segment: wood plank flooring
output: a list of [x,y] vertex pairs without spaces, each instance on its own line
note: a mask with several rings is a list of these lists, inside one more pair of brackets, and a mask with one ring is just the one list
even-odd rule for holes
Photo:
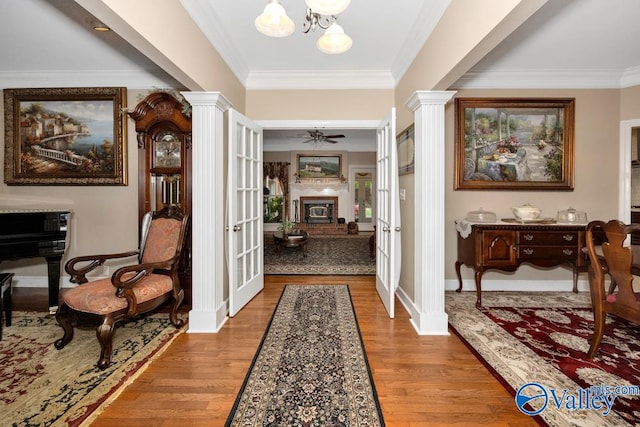
[[[223,426],[285,284],[342,283],[349,284],[358,320],[384,417],[387,426],[463,425],[486,426],[536,426],[536,421],[518,411],[511,396],[455,335],[445,336],[420,336],[416,334],[403,307],[397,302],[396,319],[388,318],[375,290],[375,276],[266,276],[264,289],[236,317],[229,319],[218,334],[183,334],[102,412],[92,426]],[[15,292],[16,309],[27,306]]]

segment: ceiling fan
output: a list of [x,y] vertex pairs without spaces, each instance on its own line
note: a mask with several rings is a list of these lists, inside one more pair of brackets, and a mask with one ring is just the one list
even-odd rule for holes
[[346,136],[341,134],[331,135],[326,135],[321,131],[316,129],[314,130],[308,130],[309,136],[303,143],[307,143],[311,142],[316,143],[324,142],[333,143],[339,142],[332,139],[336,138],[343,138]]

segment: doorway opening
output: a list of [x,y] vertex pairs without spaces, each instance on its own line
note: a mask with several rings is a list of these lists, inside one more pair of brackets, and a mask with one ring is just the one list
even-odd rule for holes
[[639,180],[634,179],[633,174],[640,178],[640,166],[636,166],[632,167],[632,161],[636,159],[632,156],[638,153],[638,140],[640,132],[640,119],[633,119],[620,122],[620,173],[619,180],[620,184],[619,191],[619,211],[618,215],[621,220],[626,223],[631,223],[631,208],[634,203],[635,194],[631,195],[633,191],[639,191],[633,187],[640,184]]
[[[362,249],[371,270],[370,274],[375,274],[375,260],[369,256],[369,237],[373,234],[375,218],[376,129],[381,125],[379,121],[297,121],[257,121],[263,129],[264,141],[264,162],[290,161],[288,199],[288,205],[281,210],[293,220],[314,239],[331,242],[338,247],[338,239],[352,237],[362,240]],[[340,155],[342,163],[339,179],[301,179],[298,175],[298,155],[313,156]],[[269,275],[269,259],[273,244],[270,234],[279,231],[281,220],[268,220],[265,215],[264,227],[265,237],[265,272]],[[309,142],[307,135],[311,128],[334,134],[346,135],[335,142]],[[347,236],[347,224],[356,221],[360,226],[359,236]],[[327,265],[327,271],[338,272],[338,265]],[[295,249],[287,249],[284,255],[297,254]],[[323,252],[332,253],[334,246],[323,248]],[[299,264],[310,261],[299,256]],[[319,270],[316,274],[330,274]],[[363,268],[362,259],[358,268]],[[367,143],[362,143],[367,138]]]

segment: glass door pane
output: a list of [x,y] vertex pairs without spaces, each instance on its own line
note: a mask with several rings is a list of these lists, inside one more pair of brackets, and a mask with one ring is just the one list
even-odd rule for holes
[[373,216],[373,174],[370,172],[355,172],[354,181],[354,217],[356,222],[371,223]]

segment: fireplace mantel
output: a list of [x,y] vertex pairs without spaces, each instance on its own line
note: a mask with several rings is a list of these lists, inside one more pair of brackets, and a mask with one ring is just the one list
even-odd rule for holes
[[318,192],[324,190],[332,190],[337,192],[343,190],[348,191],[348,183],[336,182],[323,182],[319,180],[320,182],[313,181],[297,183],[289,183],[290,191],[295,191],[303,192],[309,190]]

